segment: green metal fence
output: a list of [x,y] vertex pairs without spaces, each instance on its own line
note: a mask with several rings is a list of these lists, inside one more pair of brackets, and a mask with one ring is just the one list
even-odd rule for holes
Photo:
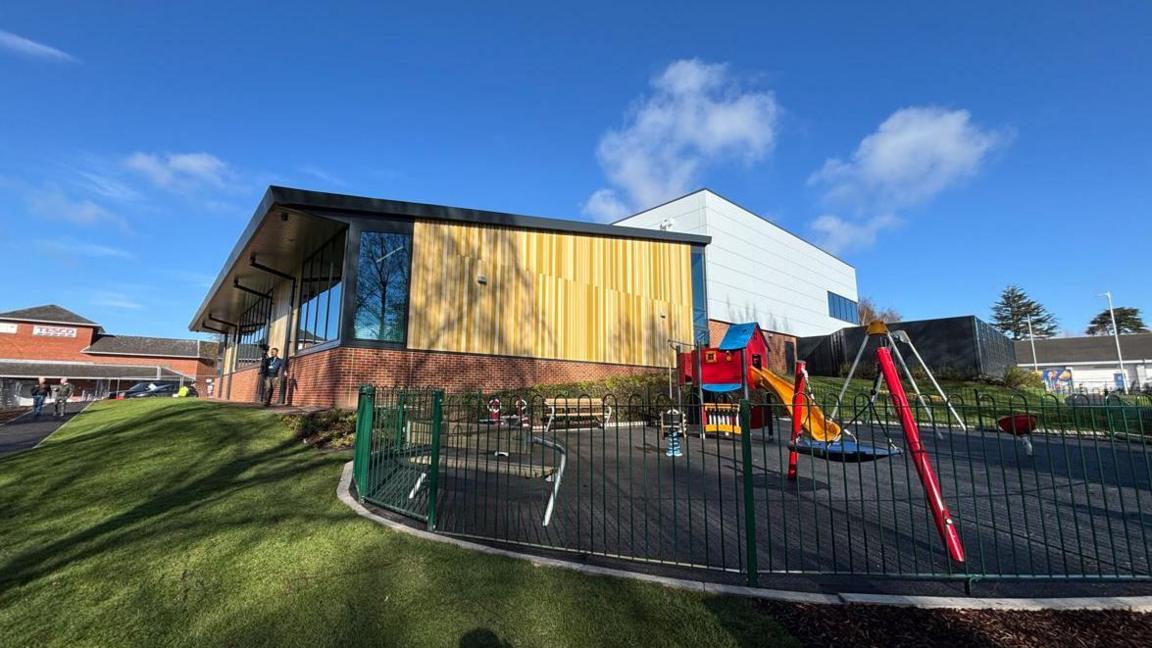
[[361,387],[359,395],[354,461],[355,482],[361,500],[425,522],[430,531],[436,529],[436,505],[440,472],[440,437],[442,425],[442,392],[409,390],[394,392],[379,399],[374,387]]
[[[856,395],[842,404],[842,418],[856,419],[850,428],[859,444],[892,452],[875,460],[833,461],[802,453],[796,480],[787,479],[790,419],[786,405],[762,393],[725,405],[672,400],[664,396],[549,398],[533,394],[496,400],[476,394],[445,395],[443,391],[363,387],[360,392],[354,478],[361,500],[422,522],[438,532],[492,543],[737,574],[754,586],[775,575],[790,574],[935,579],[1152,580],[1152,450],[1152,408],[1114,399],[997,400],[983,395],[950,401],[963,424],[951,418],[943,400],[914,406],[915,419],[968,556],[962,563],[951,560],[941,543],[891,403]],[[699,434],[702,418],[712,433]]]

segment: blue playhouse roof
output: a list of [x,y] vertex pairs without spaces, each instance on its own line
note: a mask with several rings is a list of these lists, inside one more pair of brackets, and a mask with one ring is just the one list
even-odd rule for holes
[[738,390],[742,388],[741,383],[706,383],[701,385],[701,388],[705,391],[716,393],[724,393]]
[[726,351],[737,350],[747,347],[752,335],[758,332],[758,325],[755,321],[750,323],[734,324],[729,327],[723,339],[717,349]]

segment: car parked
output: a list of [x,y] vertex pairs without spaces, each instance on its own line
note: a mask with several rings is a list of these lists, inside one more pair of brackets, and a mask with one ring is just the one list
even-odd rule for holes
[[[137,383],[126,390],[110,393],[108,399],[123,399],[157,397],[171,397],[177,395],[181,387],[180,383],[176,381],[150,381]],[[188,389],[187,396],[192,397],[197,397],[198,393],[193,385],[187,384]]]

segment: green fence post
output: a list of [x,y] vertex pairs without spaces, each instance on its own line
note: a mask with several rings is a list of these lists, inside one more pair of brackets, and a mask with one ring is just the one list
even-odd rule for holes
[[758,569],[755,506],[753,479],[753,465],[751,439],[750,404],[747,399],[741,399],[740,404],[741,447],[743,470],[743,488],[745,531],[745,541],[747,580],[748,585],[754,587],[758,586]]
[[406,390],[401,390],[398,396],[396,427],[394,432],[393,449],[398,450],[405,448],[405,442],[404,435],[406,419],[406,398],[407,394]]
[[375,387],[370,385],[362,385],[359,390],[356,423],[356,429],[353,473],[360,501],[364,500],[368,474],[368,467],[370,458],[374,411]]
[[431,451],[428,484],[428,496],[427,527],[429,531],[436,531],[436,509],[438,490],[439,462],[440,458],[440,443],[442,420],[442,409],[443,391],[434,391],[432,397],[431,428]]

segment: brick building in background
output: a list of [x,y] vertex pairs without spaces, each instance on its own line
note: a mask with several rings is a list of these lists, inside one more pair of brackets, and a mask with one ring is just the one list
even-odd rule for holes
[[195,384],[202,395],[206,394],[208,383],[216,374],[217,343],[197,340],[115,335],[106,333],[99,324],[57,305],[44,305],[0,313],[0,382],[4,387],[0,394],[9,401],[28,396],[28,390],[38,377],[44,377],[55,383],[64,376],[76,385],[76,397],[99,397],[144,381],[169,381]]

